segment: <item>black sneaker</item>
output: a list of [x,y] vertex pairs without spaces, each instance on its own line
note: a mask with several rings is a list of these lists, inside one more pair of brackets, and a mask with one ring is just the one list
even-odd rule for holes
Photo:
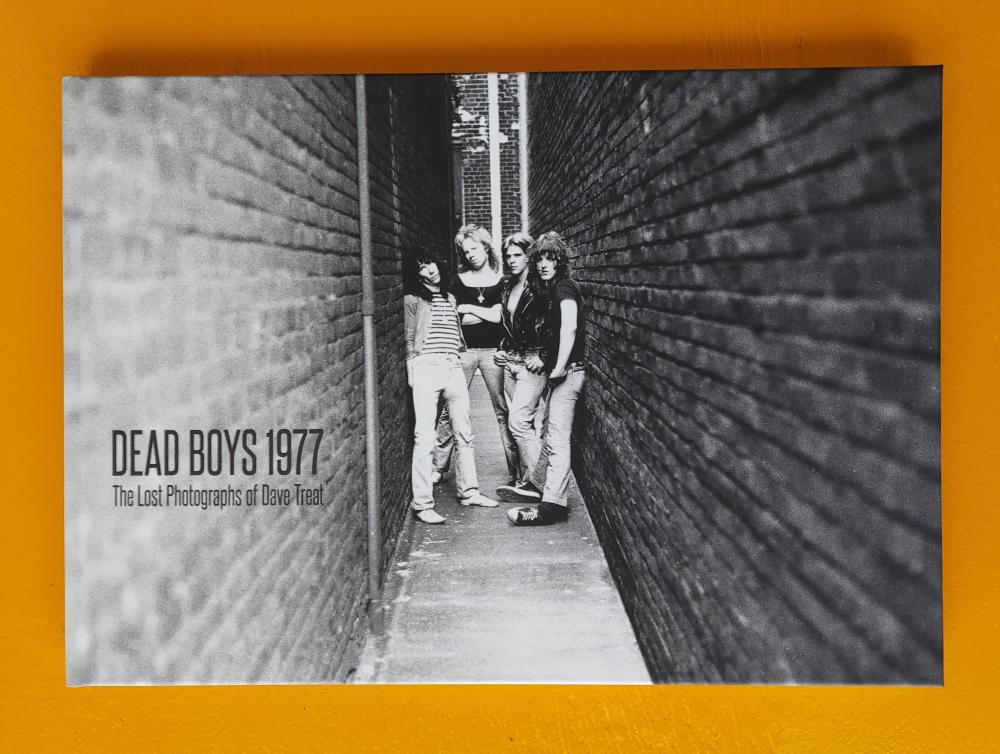
[[507,514],[508,518],[513,524],[521,526],[535,526],[548,525],[566,521],[568,517],[568,507],[542,501],[538,506],[532,506],[508,509]]
[[530,482],[520,483],[522,484],[511,482],[498,487],[496,491],[499,498],[506,502],[520,502],[524,499],[535,500],[541,500],[541,492]]

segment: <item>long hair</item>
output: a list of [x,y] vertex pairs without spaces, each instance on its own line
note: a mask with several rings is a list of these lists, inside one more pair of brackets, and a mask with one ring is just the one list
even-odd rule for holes
[[416,245],[404,246],[402,271],[404,294],[416,295],[426,300],[432,299],[432,293],[424,284],[419,274],[420,266],[427,263],[433,263],[437,265],[440,277],[439,289],[441,294],[448,296],[450,285],[450,272],[447,261],[444,257],[422,246]]
[[[554,231],[549,231],[541,235],[536,239],[529,252],[529,279],[541,290],[546,290],[559,280],[565,277],[570,277],[569,266],[569,245],[561,235]],[[542,281],[538,273],[537,266],[538,260],[544,257],[556,261],[556,273],[552,280],[548,282]]]
[[482,244],[487,254],[487,264],[495,271],[500,271],[501,267],[499,257],[495,249],[490,233],[483,226],[468,224],[461,227],[456,234],[454,241],[458,251],[458,268],[460,273],[471,269],[462,246],[463,241],[468,238],[478,241]]

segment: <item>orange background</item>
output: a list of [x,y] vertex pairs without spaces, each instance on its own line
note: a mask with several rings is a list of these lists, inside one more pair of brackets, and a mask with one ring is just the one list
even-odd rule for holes
[[[0,444],[0,694],[0,747],[6,751],[131,749],[156,750],[534,751],[547,750],[982,751],[998,746],[998,565],[1000,465],[997,461],[1000,220],[1000,8],[988,0],[676,1],[638,0],[476,3],[447,0],[393,0],[377,9],[330,0],[193,2],[186,0],[150,4],[104,0],[76,4],[11,0],[0,9],[0,250],[0,366],[3,375]],[[609,687],[342,687],[334,686],[65,689],[63,615],[60,76],[111,75],[890,65],[944,64],[942,299],[945,688]]]

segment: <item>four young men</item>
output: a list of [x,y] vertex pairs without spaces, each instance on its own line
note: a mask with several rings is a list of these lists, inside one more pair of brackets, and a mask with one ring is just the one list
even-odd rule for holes
[[[567,489],[571,470],[571,434],[575,407],[584,383],[585,365],[584,299],[580,288],[570,274],[567,242],[556,232],[547,232],[534,241],[527,233],[515,233],[503,241],[503,254],[510,276],[498,287],[499,300],[491,298],[485,308],[478,301],[457,307],[465,331],[485,322],[499,320],[503,335],[492,356],[493,365],[481,364],[484,353],[475,353],[477,364],[470,359],[465,381],[470,382],[478,368],[490,388],[496,380],[493,366],[502,370],[502,406],[490,390],[501,429],[511,479],[496,490],[500,499],[535,503],[508,510],[509,521],[518,526],[550,525],[568,519]],[[478,226],[462,226],[454,240],[466,262],[480,261],[464,247],[477,245],[493,250],[488,231]],[[438,448],[447,446],[451,432],[446,419],[438,430]],[[492,281],[484,277],[478,290],[492,295]],[[440,453],[434,458],[440,472]]]

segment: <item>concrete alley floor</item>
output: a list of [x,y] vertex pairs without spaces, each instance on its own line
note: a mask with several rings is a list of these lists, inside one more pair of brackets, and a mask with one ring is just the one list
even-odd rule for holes
[[[594,529],[574,481],[570,490],[571,515],[567,523],[541,527],[515,527],[505,518],[512,503],[491,509],[458,506],[451,474],[435,488],[436,510],[447,517],[445,525],[424,525],[409,516],[384,588],[385,630],[382,636],[368,636],[354,681],[361,683],[650,683],[650,679]],[[495,418],[481,378],[475,377],[471,393],[477,464],[481,491],[493,498],[506,469]]]

